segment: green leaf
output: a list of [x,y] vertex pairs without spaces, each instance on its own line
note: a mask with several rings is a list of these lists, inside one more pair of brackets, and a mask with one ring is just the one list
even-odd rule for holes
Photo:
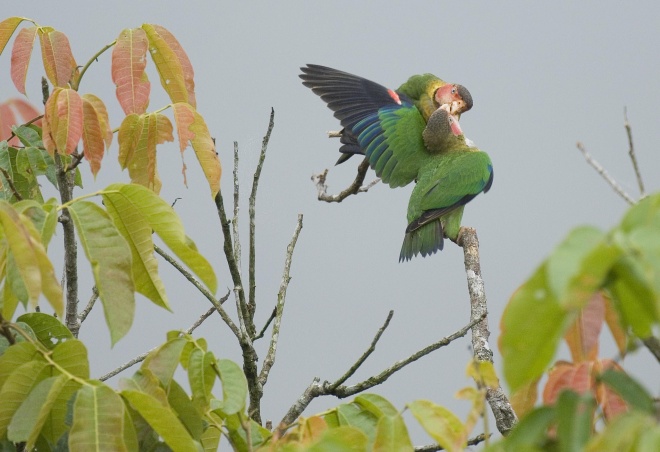
[[416,400],[408,405],[413,415],[420,423],[426,432],[440,445],[449,451],[463,450],[467,444],[467,435],[464,427],[460,419],[450,411],[443,407],[426,400]]
[[8,438],[15,442],[26,442],[26,450],[31,450],[34,446],[44,424],[47,420],[51,409],[56,401],[59,394],[69,379],[65,374],[44,379],[35,386],[26,399],[21,405],[15,414],[8,428]]
[[[206,259],[199,253],[193,241],[185,235],[184,229],[180,219],[171,206],[160,197],[145,187],[135,184],[112,184],[105,189],[103,195],[105,203],[114,202],[117,197],[126,198],[146,219],[151,227],[163,241],[200,279],[209,289],[213,294],[217,291],[217,281],[213,269]],[[119,213],[123,218],[123,213]]]
[[645,226],[656,227],[660,222],[660,193],[655,193],[644,198],[630,208],[626,213],[620,225],[621,230],[625,232],[630,232],[637,228]]
[[539,451],[546,450],[545,445],[547,438],[547,433],[548,429],[555,420],[556,415],[554,407],[545,406],[534,410],[524,417],[520,421],[509,434],[500,444],[505,446],[500,450],[513,451]]
[[188,367],[188,374],[189,382],[192,392],[192,398],[194,403],[199,407],[201,412],[207,411],[210,407],[211,393],[216,377],[216,373],[214,368],[216,360],[212,352],[205,352],[199,349],[194,349],[190,356]]
[[[41,436],[45,438],[51,445],[56,445],[59,441],[63,445],[67,444],[69,430],[72,422],[73,402],[76,393],[81,386],[80,383],[74,380],[68,380],[60,391],[52,405],[52,407],[41,430]],[[58,447],[57,450],[64,450]]]
[[561,393],[556,404],[556,412],[558,420],[557,435],[559,442],[560,450],[568,452],[572,451],[581,452],[591,436],[593,421],[593,415],[596,405],[594,398],[589,393],[581,396],[572,391],[568,390]]
[[57,344],[64,340],[73,339],[73,336],[68,328],[55,317],[44,313],[35,312],[22,315],[16,319],[18,321],[25,322],[33,331],[40,342],[49,349],[53,349]]
[[175,412],[193,438],[197,440],[202,440],[204,428],[203,422],[199,412],[196,409],[191,399],[176,381],[172,380],[169,387],[169,391],[167,397],[169,404]]
[[365,393],[355,398],[354,402],[377,417],[378,418],[385,416],[395,416],[399,414],[397,409],[385,398],[377,394]]
[[131,405],[164,440],[170,448],[177,451],[186,452],[196,452],[201,449],[201,445],[192,438],[171,408],[162,405],[158,400],[147,394],[131,390],[126,390],[121,392],[122,395]]
[[[104,194],[104,204],[114,223],[131,248],[132,258],[132,272],[135,283],[136,290],[157,305],[171,311],[163,283],[158,273],[158,263],[154,255],[154,248],[152,238],[153,230],[146,217],[138,206],[128,197],[120,193]],[[107,190],[115,186],[110,186]]]
[[[21,166],[17,166],[17,159],[23,159],[23,155],[16,149],[12,147],[8,147],[7,142],[4,141],[0,143],[0,167],[4,169],[7,175],[0,173],[0,182],[2,182],[2,190],[0,197],[12,203],[18,201],[18,197],[14,193],[13,188],[20,195],[22,199],[33,199],[41,203],[43,200],[39,185],[35,176],[25,171],[25,162],[20,162]],[[13,184],[9,184],[8,176]]]
[[35,359],[44,361],[43,360],[37,351],[36,346],[29,342],[20,342],[6,349],[4,354],[0,355],[0,390],[2,389],[8,377],[22,365]]
[[0,404],[0,437],[3,437],[12,418],[17,410],[30,393],[35,385],[45,377],[43,371],[47,365],[44,361],[39,360],[35,360],[26,363],[17,368],[6,380],[0,391],[0,400],[2,400],[2,404]]
[[[591,440],[585,449],[586,451],[597,452],[618,452],[657,451],[660,444],[653,440],[659,437],[658,432],[660,428],[653,417],[638,411],[631,411],[617,417],[609,424],[605,430]],[[653,443],[654,448],[648,449],[642,449],[637,446],[646,432],[647,435],[651,433],[646,440]]]
[[232,361],[227,359],[219,359],[216,363],[220,379],[222,384],[223,400],[220,408],[225,414],[230,415],[242,411],[245,407],[245,403],[248,391],[247,382],[245,375],[239,365]]
[[37,148],[43,148],[43,143],[41,137],[37,129],[32,125],[30,126],[20,125],[12,127],[13,133],[18,137],[21,142],[26,148],[30,147]]
[[75,452],[79,451],[84,452],[92,450],[100,451],[102,450],[127,451],[123,438],[124,404],[116,392],[99,381],[91,381],[89,385],[84,385],[78,392],[74,403],[73,416],[73,422],[69,435],[68,447],[70,451]]
[[220,441],[222,435],[221,430],[214,427],[208,427],[203,433],[201,437],[201,441],[203,448],[205,452],[216,452],[218,449]]
[[[374,443],[376,439],[376,430],[378,422],[378,417],[369,411],[365,410],[359,405],[355,403],[340,404],[336,409],[336,417],[338,426],[349,426],[357,428],[365,434],[369,440],[370,445]],[[327,425],[334,424],[331,416],[329,420],[327,415],[325,421],[329,421]]]
[[572,319],[561,307],[552,293],[547,287],[546,274],[546,267],[544,263],[524,285],[514,293],[505,310],[501,322],[500,348],[503,358],[504,375],[512,391],[515,391],[530,381],[534,381],[541,376],[550,363],[555,353],[564,331]]
[[384,416],[380,418],[378,422],[375,442],[373,448],[373,452],[406,451],[413,451],[414,449],[412,444],[405,424],[401,416],[399,415],[393,417],[389,416]]
[[368,440],[364,433],[352,427],[344,426],[333,429],[326,430],[321,437],[318,442],[307,448],[307,452],[348,452],[352,451],[357,452],[362,452],[367,450]]
[[119,386],[122,391],[127,390],[134,390],[151,396],[158,401],[164,406],[168,406],[167,394],[164,389],[160,386],[159,381],[153,373],[147,369],[140,369],[129,379],[122,379]]
[[87,257],[91,264],[97,289],[104,308],[105,317],[111,334],[111,341],[113,345],[127,333],[133,321],[135,307],[134,288],[131,270],[132,259],[130,249],[125,240],[116,229],[107,212],[97,205],[91,202],[83,200],[75,202],[69,206],[69,210],[79,235],[81,243]]
[[179,363],[179,359],[183,348],[187,343],[186,339],[177,337],[169,340],[160,346],[154,351],[149,354],[142,364],[142,369],[147,368],[157,377],[165,388],[169,386],[175,371]]
[[56,345],[52,351],[51,359],[68,372],[76,377],[83,379],[88,379],[90,375],[89,368],[89,364],[87,350],[82,341],[75,339],[70,339]]
[[609,368],[596,377],[601,381],[618,393],[629,406],[633,408],[650,414],[654,414],[654,401],[652,397],[641,384],[624,372]]
[[656,296],[644,276],[640,262],[627,257],[619,260],[613,268],[610,281],[607,286],[613,298],[614,304],[621,315],[621,318],[625,325],[630,326],[635,334],[643,339],[652,335],[652,326],[659,321]]

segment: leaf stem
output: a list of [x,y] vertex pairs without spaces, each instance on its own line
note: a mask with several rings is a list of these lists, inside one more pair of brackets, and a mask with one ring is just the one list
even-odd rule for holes
[[83,77],[87,70],[93,62],[97,61],[98,57],[117,43],[117,40],[114,40],[112,43],[108,44],[91,57],[89,61],[82,68],[78,77],[72,84],[72,89],[78,91],[80,83]]

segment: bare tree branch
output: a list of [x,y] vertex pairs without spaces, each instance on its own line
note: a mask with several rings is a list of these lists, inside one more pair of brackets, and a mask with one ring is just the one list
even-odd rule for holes
[[636,157],[635,151],[633,143],[632,132],[631,126],[628,120],[627,114],[627,110],[628,109],[624,108],[624,125],[626,132],[628,140],[629,146],[629,156],[633,165],[640,192],[640,196],[643,197],[646,195],[643,181]]
[[277,314],[277,307],[276,305],[271,313],[271,314],[261,330],[260,331],[253,339],[253,341],[255,341],[264,337],[265,333],[265,332],[269,326],[275,318]]
[[255,228],[256,230],[255,219],[255,208],[258,185],[266,155],[267,148],[274,125],[274,110],[272,107],[271,110],[267,131],[262,141],[262,145],[259,160],[253,176],[253,182],[251,192],[249,199],[249,245],[249,299],[247,309],[249,313],[249,331],[251,336],[255,336],[254,316],[256,309],[256,279],[255,275],[256,263],[256,253],[255,249],[256,241]]
[[384,323],[377,333],[372,341],[370,346],[351,367],[348,371],[327,388],[331,391],[335,390],[340,385],[350,378],[365,361],[376,348],[377,343],[392,319],[394,311],[390,310]]
[[[158,348],[157,346],[137,356],[124,364],[102,376],[98,380],[104,381],[116,375],[138,363],[143,361],[149,354]],[[216,311],[216,307],[212,307],[198,318],[185,332],[186,334],[190,334],[206,320],[212,313]],[[218,301],[221,305],[228,299],[230,292],[228,291],[226,295]]]
[[154,251],[166,260],[171,265],[175,268],[207,298],[218,312],[223,320],[238,339],[241,340],[241,334],[236,326],[222,306],[225,298],[220,300],[216,300],[212,293],[207,290],[193,275],[184,268],[172,257],[158,246],[154,244]]
[[626,193],[623,189],[609,174],[598,162],[594,160],[591,156],[586,150],[584,146],[581,142],[577,142],[577,147],[582,153],[588,164],[592,166],[606,181],[614,190],[618,194],[627,202],[632,205],[635,204],[636,201]]
[[340,202],[349,196],[368,191],[372,187],[380,181],[380,179],[376,179],[365,186],[362,186],[369,166],[369,161],[365,158],[358,167],[356,177],[349,187],[348,187],[337,195],[328,195],[326,181],[328,169],[324,170],[324,173],[312,175],[311,179],[316,184],[318,195],[318,200],[331,203],[332,202]]
[[234,204],[232,224],[232,229],[234,241],[234,256],[236,260],[236,264],[239,269],[241,268],[241,248],[239,236],[238,220],[239,210],[239,196],[240,194],[238,178],[239,156],[238,150],[239,152],[238,142],[234,141],[234,162],[233,177],[234,187],[233,202]]
[[[475,228],[462,227],[457,242],[463,249],[466,274],[471,305],[471,321],[476,321],[472,329],[472,343],[474,356],[477,361],[487,361],[493,363],[493,353],[488,344],[490,333],[488,329],[487,310],[487,302],[483,280],[481,275],[479,253],[479,243]],[[495,417],[498,430],[505,436],[517,424],[517,417],[502,388],[487,388],[486,398]]]
[[95,285],[92,289],[92,295],[89,300],[87,305],[83,311],[78,315],[79,329],[81,324],[82,324],[92,309],[99,296],[98,288]]
[[293,254],[297,240],[303,225],[303,215],[299,213],[296,227],[291,240],[287,248],[284,269],[280,286],[277,298],[276,313],[274,320],[269,348],[263,363],[261,371],[259,375],[259,383],[263,386],[266,384],[270,370],[274,364],[279,338],[280,327],[285,305],[287,288],[291,279],[290,274],[290,268]]
[[[298,400],[290,408],[278,425],[276,435],[282,435],[287,429],[302,413],[315,397],[329,395],[333,395],[339,398],[345,398],[368,389],[384,382],[393,374],[409,364],[438,349],[448,345],[458,338],[465,336],[470,329],[476,324],[482,320],[482,318],[478,318],[473,320],[467,325],[454,333],[424,348],[404,359],[396,362],[378,374],[354,385],[350,386],[339,385],[326,381],[321,384],[319,378],[315,377],[312,382],[305,390]],[[380,329],[374,341],[373,340],[369,348],[374,347],[380,337]]]

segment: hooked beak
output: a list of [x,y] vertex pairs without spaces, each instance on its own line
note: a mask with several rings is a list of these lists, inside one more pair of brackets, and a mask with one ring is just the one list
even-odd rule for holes
[[462,129],[461,128],[457,117],[453,115],[449,115],[449,121],[452,132],[455,136],[458,136],[463,135]]

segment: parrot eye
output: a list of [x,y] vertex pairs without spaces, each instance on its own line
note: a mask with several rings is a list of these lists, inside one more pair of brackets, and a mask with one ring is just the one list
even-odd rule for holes
[[453,95],[457,94],[457,90],[456,86],[453,86],[452,91],[451,89],[451,94]]

